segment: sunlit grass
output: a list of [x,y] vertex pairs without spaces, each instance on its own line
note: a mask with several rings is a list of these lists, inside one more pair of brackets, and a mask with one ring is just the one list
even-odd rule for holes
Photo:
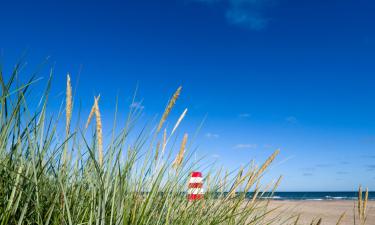
[[[14,224],[168,224],[293,224],[296,219],[281,215],[271,216],[272,210],[268,206],[268,200],[259,200],[265,193],[274,192],[280,180],[276,179],[275,183],[263,186],[261,180],[264,173],[278,154],[278,149],[260,167],[252,163],[236,171],[228,172],[222,169],[217,171],[208,169],[205,175],[204,186],[206,193],[202,200],[190,202],[186,198],[187,185],[191,172],[202,167],[199,160],[192,160],[188,135],[184,135],[181,143],[176,143],[176,131],[187,113],[186,109],[174,124],[171,134],[163,128],[177,101],[182,89],[178,88],[169,101],[159,122],[142,127],[137,125],[142,109],[130,107],[124,126],[119,129],[115,119],[113,129],[106,146],[103,145],[102,125],[99,104],[99,97],[95,97],[89,118],[84,124],[78,123],[74,127],[71,121],[73,111],[72,86],[69,75],[67,79],[65,109],[52,118],[47,115],[47,106],[51,85],[51,79],[46,82],[46,87],[37,107],[31,110],[28,105],[28,93],[36,81],[33,77],[27,84],[18,84],[17,77],[21,73],[19,64],[10,75],[6,76],[0,71],[1,92],[0,123],[0,224]],[[358,204],[361,222],[365,217],[366,205],[362,202]],[[64,123],[65,135],[59,129],[59,123]],[[246,194],[249,190],[253,193],[249,199]]]
[[[17,67],[6,81],[4,75],[0,74],[2,89],[1,99],[0,168],[1,179],[0,204],[0,224],[258,224],[264,222],[267,211],[265,201],[258,201],[256,196],[260,195],[259,180],[266,167],[273,159],[276,153],[259,169],[253,166],[225,176],[226,181],[222,182],[223,175],[219,172],[211,174],[207,171],[205,184],[206,194],[203,200],[190,202],[186,198],[187,184],[191,171],[200,167],[199,162],[191,161],[191,153],[187,147],[188,137],[186,133],[180,145],[168,140],[180,140],[174,136],[186,114],[186,109],[173,127],[171,134],[161,131],[181,92],[181,87],[173,94],[162,115],[159,123],[142,128],[140,132],[135,130],[141,109],[130,108],[125,126],[121,130],[113,128],[112,134],[107,146],[103,146],[103,140],[98,97],[94,98],[94,105],[88,117],[96,117],[89,127],[90,120],[86,126],[74,126],[71,122],[73,107],[71,80],[67,76],[65,111],[59,113],[55,118],[47,119],[46,113],[51,81],[47,81],[46,88],[38,108],[30,110],[28,106],[27,92],[33,87],[34,79],[24,85],[19,86],[16,77],[21,73]],[[62,141],[58,125],[65,116],[65,137]],[[253,199],[247,199],[244,192],[236,193],[241,187],[242,192],[253,188],[255,194]],[[93,135],[88,135],[90,126],[94,126]],[[175,146],[180,148],[177,155],[173,155]]]

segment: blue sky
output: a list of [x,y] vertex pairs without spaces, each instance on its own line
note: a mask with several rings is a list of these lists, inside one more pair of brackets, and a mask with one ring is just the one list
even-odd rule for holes
[[[122,98],[120,113],[125,114],[135,87],[139,84],[139,100],[143,100],[145,120],[162,111],[170,95],[179,85],[183,85],[183,94],[171,119],[177,118],[186,106],[189,110],[181,131],[193,131],[207,114],[204,127],[196,143],[199,147],[199,154],[210,157],[229,168],[236,168],[254,158],[258,161],[262,161],[277,148],[281,148],[281,154],[268,176],[285,175],[280,190],[354,190],[359,183],[375,191],[375,28],[375,2],[368,0],[322,1],[270,0],[193,0],[79,1],[36,1],[5,1],[1,3],[0,26],[0,38],[1,60],[4,65],[11,67],[22,53],[27,50],[28,69],[32,70],[49,55],[49,66],[54,66],[54,99],[62,102],[66,71],[70,72],[77,91],[76,98],[82,100],[82,109],[89,108],[92,103],[92,96],[101,93],[101,107],[107,128],[113,116],[115,99],[117,94]],[[47,78],[47,70],[40,73]]]

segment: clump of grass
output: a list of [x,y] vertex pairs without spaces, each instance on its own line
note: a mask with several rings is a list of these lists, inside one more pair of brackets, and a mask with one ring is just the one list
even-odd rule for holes
[[[94,105],[91,110],[87,122],[81,127],[80,122],[75,126],[71,126],[73,100],[70,76],[67,76],[66,103],[66,117],[65,138],[61,139],[60,122],[61,112],[55,117],[46,117],[46,108],[50,86],[49,80],[44,93],[41,97],[42,107],[29,107],[27,99],[28,93],[36,80],[32,79],[27,83],[19,86],[16,80],[20,66],[16,66],[6,82],[4,74],[0,73],[1,90],[0,103],[0,224],[90,224],[101,225],[140,224],[278,224],[277,218],[266,218],[270,211],[267,206],[268,200],[258,200],[267,191],[274,190],[278,182],[262,187],[261,178],[278,153],[278,150],[258,168],[253,164],[238,171],[226,172],[206,170],[196,161],[192,162],[187,133],[183,138],[180,149],[175,149],[174,144],[167,146],[172,135],[175,140],[179,138],[176,131],[186,114],[186,109],[180,116],[169,137],[165,128],[163,135],[159,133],[177,101],[181,91],[181,87],[174,93],[157,125],[152,124],[136,129],[140,113],[130,109],[124,128],[113,130],[108,146],[104,146],[104,138],[99,103],[99,96],[94,99]],[[191,171],[203,169],[207,179],[205,186],[208,191],[202,201],[188,202],[186,197],[187,185]],[[94,115],[96,123],[92,134],[88,134],[87,129]],[[170,158],[178,151],[175,161]],[[65,157],[69,144],[69,157]],[[254,193],[248,198],[249,191]]]

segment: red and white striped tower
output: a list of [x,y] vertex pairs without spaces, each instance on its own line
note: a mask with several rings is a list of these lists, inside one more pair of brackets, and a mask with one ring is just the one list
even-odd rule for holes
[[192,172],[190,180],[188,186],[188,200],[191,201],[202,199],[204,194],[203,187],[203,182],[202,173],[200,172]]

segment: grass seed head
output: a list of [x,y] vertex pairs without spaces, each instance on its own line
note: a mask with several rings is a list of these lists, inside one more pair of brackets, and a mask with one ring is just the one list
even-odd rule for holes
[[160,142],[158,142],[156,146],[155,155],[155,161],[157,161],[159,154]]
[[70,76],[71,75],[67,74],[66,92],[66,136],[68,136],[70,132],[70,128],[72,112],[72,90]]
[[177,167],[181,166],[183,159],[185,151],[188,135],[189,134],[185,134],[182,141],[181,145],[180,150],[173,164],[175,168],[179,168]]
[[[85,129],[87,129],[90,123],[95,112],[95,101],[92,107],[88,118],[85,126]],[[98,102],[100,99],[100,93],[99,96],[97,98]]]
[[101,118],[98,101],[98,98],[95,98],[95,104],[94,102],[95,108],[96,126],[97,137],[98,149],[98,153],[99,165],[102,166],[103,164],[103,146],[102,129],[102,123]]
[[163,114],[158,126],[157,131],[158,132],[160,131],[163,125],[171,111],[171,110],[175,104],[180,94],[182,87],[180,86],[176,91],[172,97],[172,98],[169,102]]

